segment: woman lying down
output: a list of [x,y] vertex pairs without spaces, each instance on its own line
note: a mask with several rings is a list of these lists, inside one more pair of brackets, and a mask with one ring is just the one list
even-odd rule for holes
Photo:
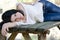
[[2,21],[3,26],[2,24],[2,28],[1,32],[3,36],[6,36],[7,32],[8,31],[10,30],[8,29],[17,25],[21,25],[34,24],[37,22],[43,22],[43,18],[44,20],[43,15],[43,8],[42,10],[43,6],[42,8],[43,4],[39,2],[36,2],[38,3],[31,5],[33,4],[29,4],[21,3],[17,4],[17,10],[14,9],[8,10],[7,11],[3,13],[2,17],[3,23]]
[[[17,9],[15,9],[7,10],[7,11],[3,13],[2,18],[3,22],[2,20],[1,25],[2,27],[1,32],[3,36],[6,36],[8,32],[6,32],[10,30],[8,29],[14,27],[17,25],[21,25],[34,24],[38,22],[44,22],[46,18],[48,22],[47,16],[49,16],[44,14],[43,16],[43,4],[37,1],[36,1],[32,4],[28,3],[30,4],[24,3],[18,3],[17,5]],[[57,17],[59,15],[60,17],[60,12],[58,15],[54,16],[52,16],[53,19],[57,19],[54,17]],[[49,18],[51,17],[50,15]],[[60,19],[59,17],[58,20]],[[53,15],[54,15],[54,14],[53,13]],[[46,16],[46,17],[45,18],[45,16]]]

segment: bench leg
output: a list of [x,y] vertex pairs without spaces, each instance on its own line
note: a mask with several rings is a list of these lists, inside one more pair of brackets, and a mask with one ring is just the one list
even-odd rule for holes
[[6,40],[6,37],[2,36],[0,31],[0,40]]
[[60,31],[60,25],[57,26]]
[[38,34],[38,40],[46,40],[46,34]]
[[0,40],[6,40],[6,37],[5,37],[0,34]]
[[23,36],[25,40],[32,40],[29,35],[28,33],[22,33]]
[[15,40],[16,35],[17,37],[18,32],[13,32],[9,38],[8,40]]

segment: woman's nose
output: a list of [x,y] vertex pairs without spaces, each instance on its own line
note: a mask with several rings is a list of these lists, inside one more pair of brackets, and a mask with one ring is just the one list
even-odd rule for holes
[[20,18],[20,16],[16,16],[16,18]]

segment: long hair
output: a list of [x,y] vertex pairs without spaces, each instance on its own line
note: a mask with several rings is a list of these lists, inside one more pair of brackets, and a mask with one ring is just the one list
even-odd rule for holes
[[11,22],[11,18],[12,14],[14,14],[18,12],[20,12],[24,17],[24,12],[22,10],[18,10],[13,9],[9,10],[8,10],[2,14],[2,20],[4,20],[0,23],[1,27],[4,23]]

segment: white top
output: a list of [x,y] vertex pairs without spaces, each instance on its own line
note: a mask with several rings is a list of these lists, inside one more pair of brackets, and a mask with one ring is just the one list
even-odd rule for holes
[[17,25],[25,25],[30,24],[34,24],[38,21],[39,22],[43,22],[44,18],[43,17],[43,4],[39,2],[38,2],[33,5],[26,4],[22,3],[20,3],[24,8],[26,12],[26,23],[21,22],[17,22]]

